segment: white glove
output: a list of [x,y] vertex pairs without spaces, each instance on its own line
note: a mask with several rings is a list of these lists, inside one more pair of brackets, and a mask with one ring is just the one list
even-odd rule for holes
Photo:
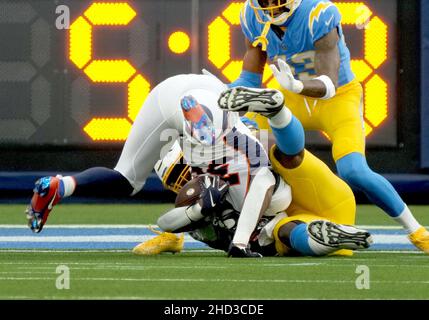
[[270,65],[270,68],[273,74],[281,86],[285,89],[293,92],[299,94],[303,91],[304,87],[303,82],[294,78],[293,74],[289,65],[282,59],[278,59],[278,63],[280,70],[273,64]]
[[209,71],[205,69],[202,69],[202,74],[213,77],[215,79],[219,82],[223,84],[227,89],[229,87],[219,79],[219,78]]

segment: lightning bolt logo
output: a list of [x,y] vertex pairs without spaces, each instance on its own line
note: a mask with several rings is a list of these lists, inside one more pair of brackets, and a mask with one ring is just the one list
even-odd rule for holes
[[329,7],[333,6],[333,4],[329,2],[319,2],[311,11],[309,17],[309,28],[312,36],[314,35],[313,32],[313,28],[314,22],[319,21],[321,14],[326,11]]

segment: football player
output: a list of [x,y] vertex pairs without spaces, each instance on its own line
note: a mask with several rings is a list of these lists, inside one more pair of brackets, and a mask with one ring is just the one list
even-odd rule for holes
[[[268,156],[261,144],[255,139],[240,121],[237,113],[222,111],[218,105],[219,94],[226,89],[225,84],[210,75],[177,75],[164,81],[154,88],[148,96],[135,121],[122,151],[119,161],[114,169],[102,168],[92,168],[72,176],[43,177],[36,182],[30,205],[26,211],[29,227],[35,232],[41,231],[52,209],[61,199],[72,195],[87,196],[100,195],[106,197],[117,197],[134,195],[142,189],[157,160],[163,157],[171,143],[178,140],[182,142],[182,147],[186,161],[203,172],[216,174],[219,169],[224,177],[228,176],[230,201],[236,210],[241,212],[236,231],[231,248],[230,255],[243,256],[254,254],[248,249],[248,242],[262,212],[266,212],[275,182],[274,176],[268,168]],[[303,130],[299,123],[292,118],[282,119],[287,109],[281,108],[283,112],[279,112],[277,118],[282,121],[294,124],[288,140],[290,149],[303,146]],[[214,193],[210,193],[207,203],[207,208],[203,207],[192,213],[201,218],[211,209]]]
[[[176,248],[180,238],[174,238],[171,232],[175,233],[195,230],[199,226],[213,220],[218,221],[218,217],[231,214],[239,219],[232,219],[234,227],[230,227],[229,231],[234,230],[233,236],[229,241],[221,237],[217,237],[223,243],[233,244],[229,254],[235,256],[259,257],[258,253],[254,255],[247,247],[250,237],[262,215],[272,216],[286,209],[290,203],[291,197],[290,187],[282,180],[270,173],[269,177],[274,179],[269,185],[273,190],[269,192],[269,198],[264,191],[267,179],[260,180],[258,174],[250,180],[250,189],[248,177],[242,175],[247,171],[243,168],[239,171],[232,169],[240,164],[226,159],[225,163],[215,170],[209,170],[203,173],[200,168],[191,167],[183,163],[183,154],[179,145],[175,144],[166,156],[155,165],[155,170],[166,188],[178,193],[190,179],[192,170],[193,175],[201,178],[196,184],[190,186],[189,190],[185,190],[185,195],[192,199],[197,199],[192,204],[184,206],[177,206],[160,217],[157,223],[160,228],[166,232],[136,247],[133,252],[137,254],[146,255],[156,254],[167,251],[177,252]],[[245,255],[233,254],[231,250],[237,250],[237,243],[244,243],[243,249],[246,253]],[[253,218],[249,218],[243,223],[242,216],[251,211],[250,206],[257,209]],[[227,184],[219,183],[224,180]],[[266,204],[260,207],[261,202]],[[242,214],[235,215],[238,211]],[[258,152],[264,157],[264,153]],[[247,143],[248,147],[253,145]]]
[[[354,197],[349,187],[339,179],[326,167],[321,178],[320,172],[314,172],[309,176],[304,176],[299,172],[290,171],[294,177],[292,181],[296,187],[296,180],[303,179],[311,181],[313,185],[308,184],[304,187],[312,186],[325,191],[325,197],[329,194],[334,201],[329,201],[317,198],[320,193],[305,189],[299,189],[293,193],[306,196],[298,196],[295,200],[291,199],[291,189],[283,179],[276,179],[276,185],[269,208],[262,216],[249,241],[251,251],[265,256],[288,255],[322,256],[330,254],[351,255],[350,250],[365,249],[373,242],[369,232],[350,226],[337,224],[329,221],[327,217],[340,221],[353,223],[355,214]],[[214,248],[228,252],[236,230],[240,214],[226,201],[219,206],[215,207],[213,212],[202,219],[194,219],[192,213],[194,205],[199,207],[201,200],[194,200],[197,202],[187,206],[173,209],[159,218],[157,223],[163,231],[160,235],[138,245],[133,249],[133,253],[140,255],[154,255],[164,252],[180,252],[183,247],[183,237],[177,237],[172,232],[177,233],[187,231],[195,239],[203,242]],[[155,168],[165,187],[177,193],[183,188],[184,194],[191,190],[193,199],[197,198],[193,186],[189,187],[184,184],[191,180],[191,168],[181,162],[182,154],[179,145],[172,148],[166,157],[158,162]],[[293,158],[282,159],[294,163]],[[313,161],[320,161],[309,154]],[[205,190],[200,195],[203,199]],[[312,203],[319,203],[315,207]]]
[[[429,232],[420,225],[393,187],[385,178],[370,169],[365,158],[365,135],[362,116],[362,87],[355,77],[350,66],[350,53],[347,47],[341,24],[341,16],[338,9],[332,2],[324,0],[248,0],[245,4],[240,16],[242,30],[245,36],[247,51],[243,61],[243,69],[239,78],[229,86],[261,87],[263,70],[267,60],[277,81],[283,88],[288,106],[296,117],[300,120],[305,129],[324,131],[332,142],[332,154],[336,164],[338,173],[349,185],[364,192],[372,202],[381,208],[407,231],[410,241],[421,250],[429,253]],[[260,117],[258,121],[261,128],[268,128],[266,120]]]

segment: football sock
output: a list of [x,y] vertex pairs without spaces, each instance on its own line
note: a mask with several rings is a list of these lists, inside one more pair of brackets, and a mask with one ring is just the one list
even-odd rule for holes
[[420,226],[397,192],[387,179],[372,171],[368,166],[365,157],[359,153],[352,153],[342,158],[337,161],[337,167],[339,176],[351,186],[365,193],[370,200],[386,212],[390,216],[404,227],[407,231],[411,233],[417,230]]
[[321,256],[329,254],[336,251],[337,249],[321,244],[312,239],[309,235],[307,229],[307,223],[301,223],[294,228],[291,232],[290,237],[290,243],[293,249],[299,252],[305,256]]
[[409,234],[413,233],[418,230],[421,226],[414,217],[408,207],[409,206],[405,206],[405,208],[401,214],[397,217],[393,219],[398,222]]
[[260,88],[262,84],[262,74],[252,72],[244,70],[243,70],[240,75],[238,79],[228,85],[229,88],[231,88],[239,86],[249,87]]
[[72,195],[75,189],[76,185],[76,183],[73,177],[69,176],[65,176],[67,177],[62,177],[60,180],[59,190],[59,194],[61,198],[67,197]]
[[305,137],[304,130],[301,123],[296,117],[292,115],[291,111],[286,107],[269,120],[270,125],[272,129],[274,137],[275,137],[277,146],[284,154],[289,155],[295,155],[299,153],[304,149],[305,141]]
[[[133,193],[133,188],[127,179],[117,171],[111,169],[99,167],[94,167],[79,173],[72,177],[66,177],[62,178],[63,192],[64,196],[71,196],[69,195],[88,197],[124,197],[129,196]],[[60,187],[60,194],[61,192],[61,185]]]

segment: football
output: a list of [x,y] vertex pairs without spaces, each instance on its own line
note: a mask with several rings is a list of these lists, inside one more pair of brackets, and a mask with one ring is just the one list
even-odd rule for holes
[[175,201],[175,207],[182,207],[192,205],[196,203],[199,199],[201,194],[204,189],[204,176],[198,176],[191,180],[184,185],[177,195]]

